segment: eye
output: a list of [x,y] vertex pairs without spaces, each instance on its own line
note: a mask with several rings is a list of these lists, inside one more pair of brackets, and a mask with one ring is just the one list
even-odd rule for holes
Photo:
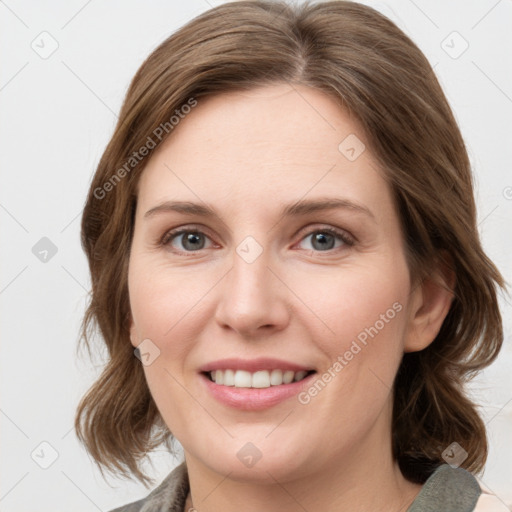
[[[178,253],[191,253],[200,251],[209,247],[205,247],[206,241],[210,239],[204,232],[198,229],[186,228],[179,228],[165,233],[159,243],[162,246],[168,246]],[[304,236],[301,241],[311,239],[312,248],[307,248],[308,251],[327,252],[349,246],[353,246],[355,242],[353,238],[345,232],[330,227],[328,228],[316,229],[311,231]],[[340,241],[336,247],[336,240]],[[175,247],[179,244],[182,247]]]
[[[177,229],[165,233],[160,243],[163,246],[171,246],[179,252],[194,252],[199,251],[205,248],[205,241],[210,239],[202,231],[194,229]],[[177,243],[181,245],[181,248],[176,248],[172,243],[176,238]]]
[[[350,246],[354,245],[354,239],[346,233],[332,228],[322,228],[311,231],[304,237],[303,237],[301,241],[311,239],[312,249],[307,249],[309,250],[325,252],[345,246]],[[334,247],[336,243],[336,239],[342,242],[336,247]]]

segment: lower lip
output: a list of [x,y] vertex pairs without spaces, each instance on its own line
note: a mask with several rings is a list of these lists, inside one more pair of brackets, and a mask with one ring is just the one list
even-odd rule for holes
[[199,375],[205,383],[210,393],[219,401],[225,405],[242,410],[261,410],[269,408],[278,404],[291,397],[296,395],[302,390],[309,385],[310,381],[317,373],[312,373],[300,381],[266,388],[239,388],[232,386],[219,385],[212,381],[204,374]]

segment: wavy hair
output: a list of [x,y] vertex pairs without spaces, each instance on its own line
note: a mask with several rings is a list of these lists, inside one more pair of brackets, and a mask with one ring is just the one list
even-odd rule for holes
[[484,252],[478,235],[471,169],[465,145],[452,111],[429,63],[420,50],[394,23],[370,7],[347,1],[308,2],[293,6],[284,1],[249,0],[227,3],[204,12],[177,30],[152,52],[137,71],[126,94],[115,130],[102,156],[91,183],[82,216],[81,241],[88,260],[93,288],[81,328],[82,340],[90,351],[93,334],[99,331],[108,355],[102,374],[79,403],[75,421],[76,433],[100,468],[126,477],[133,475],[145,484],[151,481],[140,468],[144,457],[154,448],[173,439],[159,413],[129,339],[130,306],[127,277],[139,179],[150,157],[126,164],[148,141],[160,126],[161,140],[173,135],[169,120],[193,99],[199,103],[204,96],[284,82],[312,87],[334,98],[361,123],[393,194],[406,242],[407,262],[415,282],[420,282],[436,268],[442,254],[446,254],[456,278],[451,307],[435,340],[423,351],[404,354],[395,380],[392,433],[392,451],[405,477],[421,484],[442,461],[442,451],[455,440],[469,453],[462,467],[474,472],[482,471],[487,455],[486,429],[477,409],[464,390],[467,381],[496,358],[503,341],[502,321],[497,300],[498,287],[505,288],[503,277]]

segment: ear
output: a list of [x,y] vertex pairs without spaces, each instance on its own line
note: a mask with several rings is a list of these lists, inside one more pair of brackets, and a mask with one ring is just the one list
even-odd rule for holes
[[412,292],[411,300],[409,324],[404,346],[404,352],[413,352],[422,350],[432,343],[439,332],[452,304],[456,277],[453,269],[452,258],[445,250],[439,256],[435,270],[418,285]]
[[139,339],[138,333],[134,322],[132,317],[130,313],[128,318],[130,337],[130,341],[133,347],[137,347],[140,344]]

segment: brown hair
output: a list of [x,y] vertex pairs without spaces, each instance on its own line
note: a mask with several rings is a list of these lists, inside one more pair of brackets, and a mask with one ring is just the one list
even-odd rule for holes
[[129,157],[143,147],[158,127],[166,127],[162,141],[173,131],[168,120],[184,105],[208,95],[283,82],[309,86],[330,95],[360,121],[393,192],[402,225],[411,275],[419,282],[435,268],[441,254],[446,253],[456,277],[453,302],[440,331],[431,345],[419,352],[405,354],[395,380],[392,447],[405,477],[423,483],[434,468],[443,462],[442,451],[456,440],[469,454],[462,466],[471,471],[481,471],[488,453],[484,423],[463,388],[466,381],[496,358],[503,340],[502,323],[497,300],[497,286],[504,287],[503,278],[482,249],[478,236],[471,170],[464,142],[451,110],[428,61],[414,43],[388,19],[371,8],[345,0],[292,6],[282,1],[253,1],[230,2],[205,12],[182,27],[151,53],[134,76],[123,104],[115,131],[100,161],[90,187],[82,218],[82,244],[88,259],[92,282],[91,300],[83,320],[82,336],[88,347],[93,327],[98,327],[108,350],[108,361],[100,377],[79,404],[75,424],[78,436],[101,468],[150,483],[139,465],[149,450],[172,439],[148,390],[142,367],[129,340],[130,307],[127,284],[127,273],[133,229],[137,184],[148,158],[127,168]]

